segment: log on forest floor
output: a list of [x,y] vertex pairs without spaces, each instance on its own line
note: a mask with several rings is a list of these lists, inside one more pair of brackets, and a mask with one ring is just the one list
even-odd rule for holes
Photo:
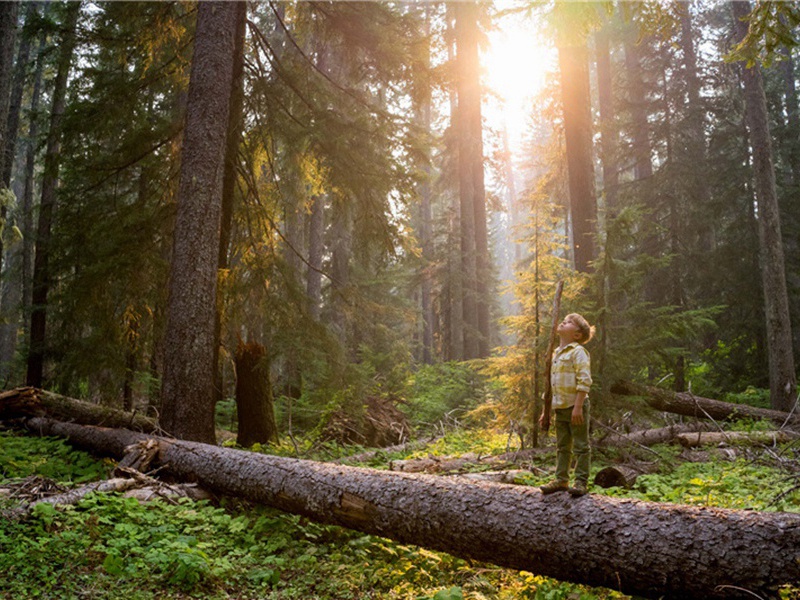
[[[203,444],[158,438],[158,462],[179,480],[192,480],[215,492],[235,496],[320,521],[472,559],[583,584],[606,587],[641,596],[689,599],[743,597],[751,593],[774,597],[780,584],[800,582],[800,515],[661,504],[593,495],[575,499],[568,494],[543,495],[537,488],[469,481],[464,478],[390,472],[264,455]],[[36,433],[66,437],[76,446],[119,457],[124,456],[125,448],[148,437],[142,434],[33,418],[29,428]]]
[[666,427],[642,430],[623,434],[613,431],[602,437],[597,442],[597,446],[610,447],[620,447],[629,445],[648,446],[664,443],[668,443],[674,441],[679,434],[701,431],[707,431],[715,426],[711,423],[698,421],[693,423],[677,424]]
[[782,428],[800,429],[800,414],[786,413],[770,409],[764,409],[742,404],[729,403],[714,399],[699,397],[690,393],[680,392],[673,392],[659,388],[634,383],[627,381],[621,381],[610,387],[613,394],[642,396],[649,405],[657,410],[701,419],[726,420],[736,420],[746,418],[769,420]]
[[[390,461],[388,470],[411,473],[446,473],[453,474],[466,472],[470,469],[489,467],[496,469],[512,467],[530,459],[533,455],[552,451],[552,449],[540,449],[528,450],[524,450],[496,455],[481,455],[473,453],[467,453],[456,457],[431,455],[427,457]],[[535,466],[530,468],[535,470]]]
[[741,445],[748,444],[775,445],[779,443],[785,443],[800,439],[800,434],[788,431],[781,430],[779,431],[754,431],[750,432],[734,431],[727,432],[723,431],[709,432],[685,433],[678,435],[677,439],[683,447],[690,448],[708,445]]
[[61,507],[76,504],[90,494],[120,492],[127,497],[132,497],[142,502],[146,502],[158,498],[170,501],[174,498],[209,499],[210,495],[195,484],[183,484],[169,485],[138,472],[127,470],[126,477],[116,477],[83,485],[72,489],[64,489],[48,479],[36,476],[27,478],[21,481],[8,483],[0,491],[0,497],[15,502],[16,506],[2,511],[2,517],[12,520],[19,520],[30,514],[40,505],[46,504],[56,507]]
[[64,396],[33,387],[20,387],[0,393],[0,421],[27,417],[44,416],[58,420],[67,420],[81,424],[130,429],[150,433],[157,431],[156,421],[141,414],[132,413]]

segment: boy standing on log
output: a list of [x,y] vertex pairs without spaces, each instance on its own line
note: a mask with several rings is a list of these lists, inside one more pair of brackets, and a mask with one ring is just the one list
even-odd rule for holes
[[[557,462],[555,480],[541,487],[541,491],[545,494],[568,490],[573,497],[587,494],[590,468],[590,451],[588,430],[589,416],[588,393],[592,384],[589,352],[582,346],[592,339],[596,329],[583,317],[575,312],[566,316],[556,329],[560,344],[553,353],[551,375],[552,397],[552,408],[555,412],[555,423],[557,443]],[[573,486],[569,488],[569,473],[573,452],[576,458],[575,481]],[[545,412],[539,420],[544,428]]]

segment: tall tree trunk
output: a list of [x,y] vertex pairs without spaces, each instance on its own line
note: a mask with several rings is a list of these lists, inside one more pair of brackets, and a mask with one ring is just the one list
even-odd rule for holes
[[603,258],[602,304],[604,308],[600,313],[597,325],[600,332],[596,362],[596,367],[600,374],[604,373],[610,340],[609,336],[610,300],[612,285],[611,277],[612,249],[608,241],[609,221],[617,216],[618,206],[617,196],[619,181],[618,146],[618,129],[615,118],[613,87],[613,63],[612,65],[610,23],[606,22],[595,34],[595,44],[598,96],[600,143],[600,157],[602,169],[602,183],[605,212],[605,240]]
[[706,173],[706,164],[707,158],[705,133],[705,109],[701,94],[701,83],[698,71],[697,52],[695,48],[695,28],[692,22],[691,3],[674,2],[680,22],[680,33],[679,42],[683,57],[683,77],[686,88],[686,108],[687,112],[683,129],[685,148],[680,158],[686,165],[686,171],[691,174],[684,183],[684,192],[688,201],[690,219],[700,224],[697,233],[697,242],[701,253],[711,252],[714,245],[714,229],[707,224],[707,219],[695,218],[691,214],[707,210],[708,192]]
[[478,357],[478,327],[476,275],[475,236],[473,203],[474,197],[471,161],[467,119],[467,102],[468,84],[466,80],[469,75],[466,34],[466,20],[474,9],[474,2],[455,3],[456,67],[457,71],[456,88],[457,103],[454,122],[457,145],[459,216],[460,278],[463,327],[463,346],[462,353],[464,360]]
[[[445,353],[445,360],[463,360],[465,344],[464,339],[464,293],[465,276],[461,243],[462,236],[461,221],[461,199],[457,186],[455,190],[451,190],[450,203],[447,215],[447,258],[444,289]],[[452,65],[456,62],[455,33],[455,4],[447,2],[446,7],[447,38],[451,42],[447,44],[448,60]],[[456,84],[448,86],[448,93],[451,128],[455,131],[458,127],[458,94]],[[456,142],[455,151],[457,157],[459,150]],[[454,175],[458,176],[458,166],[457,171]]]
[[[787,411],[795,405],[797,389],[791,327],[785,273],[784,258],[768,116],[761,72],[758,65],[748,68],[742,63],[741,74],[744,86],[746,116],[753,156],[754,175],[758,213],[760,261],[765,308],[771,403],[774,409]],[[750,13],[750,3],[746,0],[731,2],[736,38],[741,41],[747,35],[748,25],[744,20]]]
[[269,362],[265,348],[260,344],[253,342],[245,343],[240,340],[236,350],[236,400],[238,421],[237,444],[244,447],[249,447],[257,443],[264,444],[278,440],[278,435],[274,412],[273,397],[269,374]]
[[172,258],[172,267],[165,342],[161,424],[165,431],[179,438],[214,442],[214,356],[217,274],[219,259],[223,176],[235,53],[239,28],[240,3],[208,1],[198,4],[195,40],[187,102]]
[[592,153],[592,125],[590,101],[590,90],[587,45],[560,45],[558,50],[562,95],[568,176],[568,183],[573,236],[572,244],[576,270],[589,273],[591,261],[595,258],[595,234],[597,211]]
[[[11,133],[8,127],[9,109],[14,70],[13,69],[13,58],[17,27],[19,1],[13,0],[0,3],[0,166],[3,190],[8,190],[10,183],[10,172],[6,178],[6,162],[13,161],[13,146],[11,142],[11,137],[16,138],[16,132]],[[7,203],[4,199],[0,204],[0,221],[5,222],[7,215]],[[4,240],[0,236],[0,263],[2,262],[4,253]]]
[[638,42],[631,38],[635,37],[635,32],[631,31],[626,38],[624,45],[625,62],[628,79],[628,94],[631,113],[631,126],[632,146],[634,158],[634,176],[636,180],[649,179],[653,174],[650,139],[646,103],[645,85]]
[[[784,234],[787,285],[790,290],[800,290],[800,234],[800,183],[800,108],[795,80],[796,70],[791,47],[782,46],[780,51],[784,59],[778,62],[777,66],[780,71],[784,85],[784,101],[786,113],[786,134],[782,142],[784,156],[789,168],[788,181],[780,203],[782,230]],[[789,293],[791,321],[796,324],[800,323],[800,294]],[[796,356],[800,355],[800,327],[796,326],[793,329],[793,349]]]
[[[434,316],[432,302],[432,283],[431,270],[434,263],[432,225],[432,192],[431,185],[432,181],[431,154],[430,149],[425,149],[421,174],[423,179],[418,188],[418,194],[420,203],[419,214],[419,232],[421,251],[420,302],[422,328],[421,347],[421,359],[424,364],[430,364],[433,359],[433,330]],[[424,135],[431,136],[432,114],[431,86],[428,74],[430,69],[430,31],[431,11],[428,4],[424,9],[423,37],[421,43],[425,45],[421,52],[422,56],[416,70],[421,75],[422,81],[416,95],[416,120]]]
[[350,267],[352,256],[352,246],[353,224],[352,207],[349,201],[340,199],[332,207],[331,239],[330,243],[331,261],[331,323],[337,336],[343,344],[347,344],[349,337],[349,327],[350,321],[347,307],[350,282]]
[[[0,304],[4,321],[0,328],[0,380],[7,380],[17,347],[17,341],[22,313],[21,309],[22,299],[22,265],[24,250],[24,243],[14,243],[14,247],[7,248],[7,265],[5,269]],[[26,75],[30,64],[31,40],[30,35],[23,35],[20,40],[14,72],[8,111],[6,152],[3,164],[2,181],[8,189],[11,185],[11,176],[17,153],[16,149],[23,93],[25,88]],[[31,1],[26,8],[26,22],[30,23],[37,15],[37,4]],[[15,187],[17,197],[21,198],[23,194],[18,191],[22,187],[18,177]]]
[[489,317],[489,301],[490,267],[483,164],[480,69],[478,53],[478,6],[476,2],[461,2],[456,4],[457,83],[458,105],[456,122],[458,141],[458,157],[462,260],[465,281],[463,302],[464,332],[464,359],[488,357],[490,344]]
[[[33,229],[33,201],[35,184],[34,177],[34,172],[39,133],[39,124],[37,116],[40,102],[44,63],[42,55],[46,40],[43,32],[38,40],[36,66],[33,82],[29,113],[28,134],[25,146],[25,160],[22,202],[22,222],[23,244],[21,272],[22,286],[22,300],[23,316],[31,313],[32,293],[34,242],[35,235]],[[29,333],[26,320],[24,330]]]
[[45,155],[41,197],[36,236],[33,275],[30,338],[26,380],[28,385],[42,387],[45,353],[47,302],[51,281],[49,258],[51,231],[56,206],[63,116],[66,105],[67,82],[76,40],[76,26],[81,7],[81,2],[74,2],[67,5],[63,29],[64,33],[59,49],[58,65],[52,95],[52,107]]
[[325,195],[314,195],[311,199],[311,209],[307,216],[308,240],[308,261],[306,279],[306,293],[308,301],[308,308],[309,314],[314,321],[319,320],[322,301],[322,264],[324,248],[324,215]]
[[595,35],[596,62],[597,70],[598,99],[600,122],[601,154],[603,193],[607,215],[613,216],[617,205],[616,197],[619,178],[619,170],[617,159],[618,144],[613,97],[613,73],[610,43],[610,25],[606,24]]
[[[218,273],[226,271],[230,265],[229,252],[238,170],[238,153],[242,129],[244,90],[244,50],[247,16],[247,4],[244,0],[235,2],[237,7],[233,75],[230,93],[230,105],[227,132],[222,190],[222,200],[218,260]],[[217,297],[214,331],[214,404],[222,400],[224,396],[223,367],[220,363],[220,353],[222,341],[223,298]]]
[[[3,164],[2,178],[5,185],[10,185],[13,168],[17,155],[16,148],[25,82],[30,60],[31,40],[30,35],[22,35],[20,39],[14,71],[8,110],[6,154]],[[25,24],[32,23],[34,19],[38,18],[36,2],[30,2],[26,5]]]
[[[424,474],[400,473],[299,460],[158,437],[158,461],[176,477],[197,482],[207,488],[320,521],[464,557],[577,583],[607,587],[638,596],[687,600],[753,596],[776,597],[780,585],[800,581],[800,515],[662,504],[592,495],[575,500],[567,494],[543,495],[537,488],[481,482]],[[34,419],[29,424],[31,431],[66,437],[75,445],[121,457],[131,445],[148,439],[143,434]]]

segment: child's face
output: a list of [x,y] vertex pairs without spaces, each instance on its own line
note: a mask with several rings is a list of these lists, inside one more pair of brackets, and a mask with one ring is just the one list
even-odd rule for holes
[[562,339],[570,341],[578,341],[581,337],[580,329],[576,323],[571,318],[565,318],[557,327],[557,332]]

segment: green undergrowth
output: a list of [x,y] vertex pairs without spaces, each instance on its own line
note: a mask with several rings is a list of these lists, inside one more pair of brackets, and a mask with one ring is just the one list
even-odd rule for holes
[[[183,501],[174,504],[158,501],[142,504],[132,499],[110,494],[90,496],[72,507],[57,510],[45,505],[24,521],[0,520],[0,598],[82,598],[139,600],[161,598],[346,600],[351,599],[467,600],[512,599],[561,600],[629,598],[613,591],[564,583],[527,573],[508,570],[332,526],[319,525],[301,517],[227,499],[219,504]],[[639,477],[633,490],[593,490],[597,493],[651,500],[733,508],[800,511],[800,492],[791,492],[774,502],[780,491],[796,484],[786,473],[756,458],[749,460],[680,463],[675,448],[656,448],[669,468],[663,472]],[[107,475],[110,464],[73,449],[61,440],[30,438],[0,432],[0,488],[35,474],[74,484]],[[498,454],[505,452],[509,437],[481,430],[453,432],[421,449],[391,458],[410,458],[429,455]],[[553,466],[553,452],[544,452],[529,465],[534,473],[524,482],[534,486],[546,481]],[[332,452],[331,448],[318,447],[309,455],[317,459]],[[599,454],[594,469],[602,468],[607,458]],[[384,468],[390,457],[379,455],[378,460]],[[794,456],[795,449],[787,446],[784,457]],[[788,589],[784,598],[800,598]]]

